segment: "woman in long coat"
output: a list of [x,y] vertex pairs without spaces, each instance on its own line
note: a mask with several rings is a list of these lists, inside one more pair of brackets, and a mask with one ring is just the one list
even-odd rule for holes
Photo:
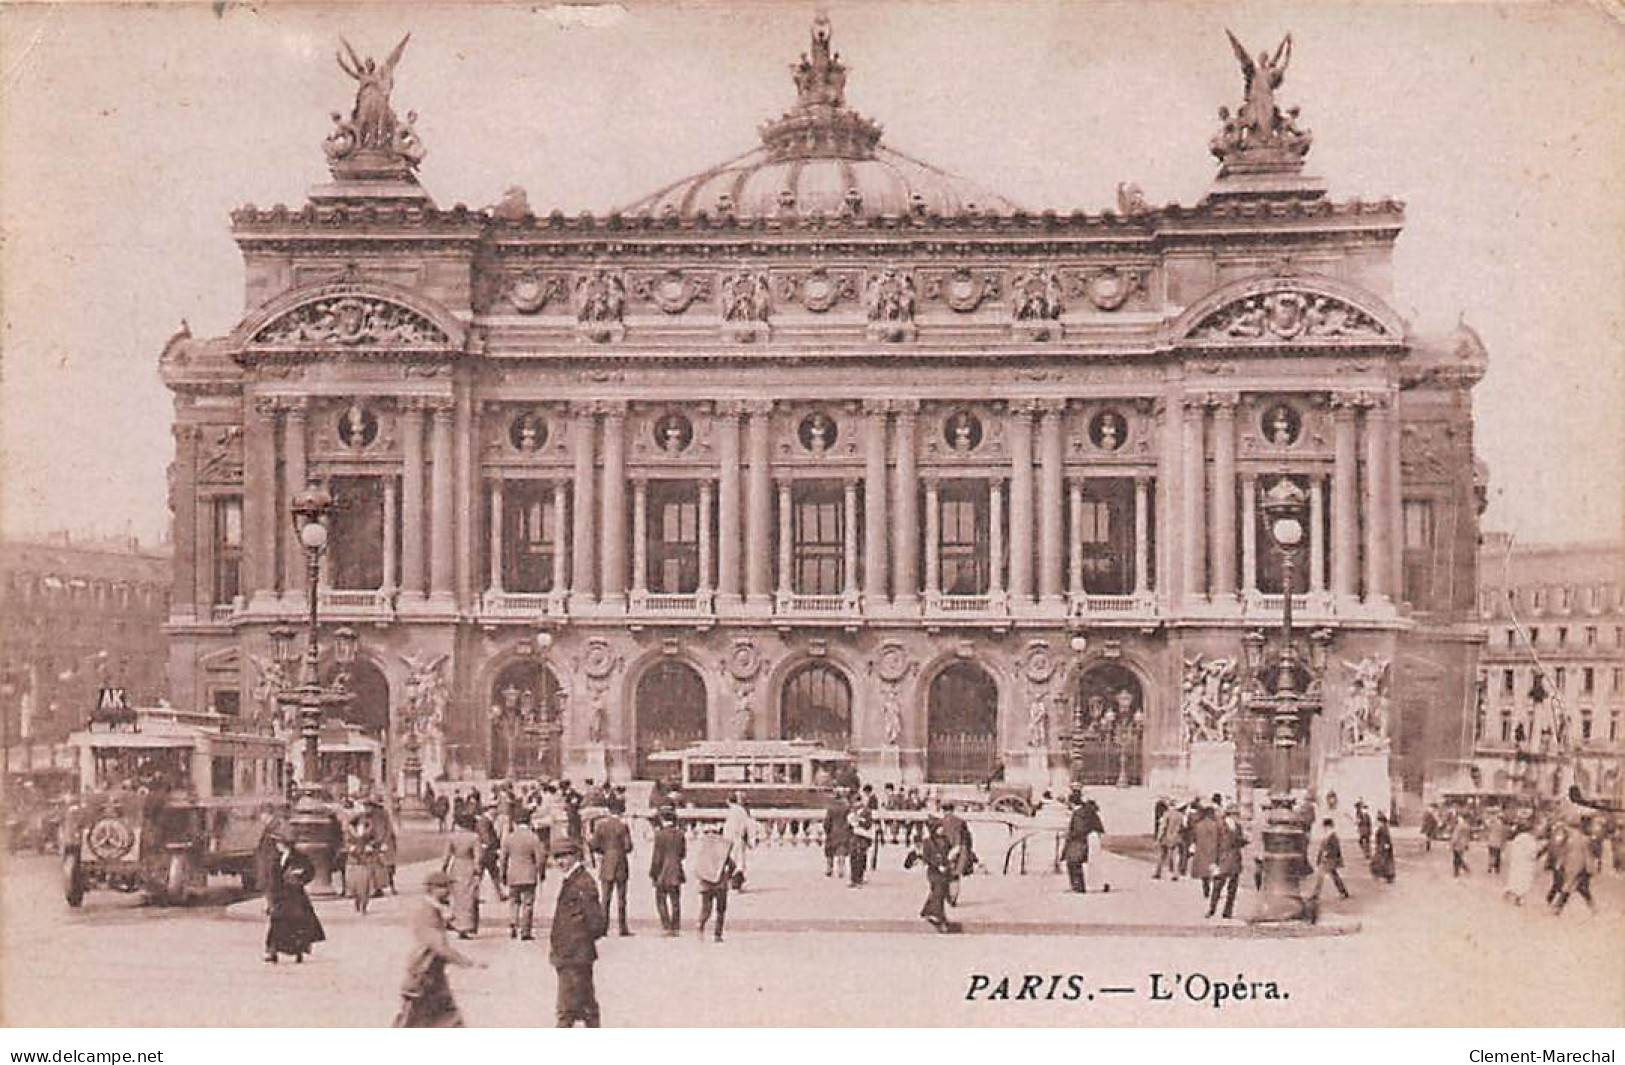
[[1395,862],[1393,846],[1387,814],[1378,812],[1377,824],[1370,863],[1370,870],[1373,877],[1392,883],[1395,878]]
[[370,901],[377,888],[379,861],[379,848],[376,830],[369,814],[363,811],[351,818],[345,827],[345,887],[354,900],[355,911],[363,915],[367,913]]
[[1533,829],[1514,824],[1512,837],[1508,840],[1503,853],[1503,862],[1505,870],[1505,895],[1517,905],[1521,905],[1533,887],[1538,871],[1538,856],[1542,847]]
[[455,824],[447,840],[442,867],[452,878],[451,923],[460,938],[472,938],[479,928],[479,889],[481,877],[481,843],[474,829],[473,818],[466,813]]
[[294,848],[285,832],[278,829],[270,836],[273,847],[264,879],[269,925],[266,935],[264,961],[275,964],[280,954],[290,954],[299,963],[314,943],[325,941],[325,932],[304,889],[315,874],[309,859]]

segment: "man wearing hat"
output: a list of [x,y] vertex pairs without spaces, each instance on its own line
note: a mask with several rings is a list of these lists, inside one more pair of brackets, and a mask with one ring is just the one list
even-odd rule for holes
[[626,894],[629,877],[629,856],[633,846],[629,828],[621,816],[624,811],[624,800],[612,792],[606,797],[607,812],[594,822],[590,835],[590,851],[599,855],[599,878],[602,884],[606,923],[613,900],[617,903],[618,931],[620,936],[631,936],[626,914]]
[[675,809],[666,805],[660,809],[659,826],[654,837],[649,875],[655,889],[656,905],[666,936],[680,935],[681,920],[680,915],[681,886],[684,881],[683,862],[686,857],[686,841],[677,823]]
[[464,1021],[453,998],[445,970],[447,964],[485,968],[485,963],[476,961],[462,954],[451,945],[447,937],[452,877],[442,870],[434,870],[424,880],[425,895],[412,912],[408,922],[413,941],[401,990],[402,1003],[393,1023],[394,1027],[464,1027]]
[[596,882],[583,864],[581,846],[574,840],[566,838],[554,841],[552,854],[563,875],[550,932],[550,961],[557,973],[558,983],[556,1014],[558,1027],[573,1027],[578,1021],[589,1027],[600,1026],[600,1016],[593,983],[593,970],[597,955],[595,942],[605,934],[607,922]]
[[535,896],[539,883],[545,876],[546,855],[540,839],[531,827],[531,813],[521,806],[514,815],[514,827],[502,842],[500,850],[500,867],[503,880],[508,886],[510,905],[510,938],[532,939]]
[[1219,826],[1215,866],[1216,874],[1209,893],[1207,917],[1212,918],[1218,909],[1222,894],[1224,898],[1223,918],[1232,918],[1242,865],[1242,851],[1248,841],[1239,823],[1238,809],[1233,805],[1225,808],[1222,822]]

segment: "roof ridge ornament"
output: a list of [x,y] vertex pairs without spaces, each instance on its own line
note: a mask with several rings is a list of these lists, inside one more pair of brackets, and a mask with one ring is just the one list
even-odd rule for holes
[[881,134],[881,126],[846,107],[844,93],[848,69],[831,46],[832,35],[830,19],[822,12],[814,19],[810,33],[810,47],[790,69],[797,89],[797,106],[779,118],[764,124],[761,129],[762,140],[775,160],[821,157],[871,159]]
[[1221,163],[1220,178],[1236,174],[1290,174],[1299,172],[1312,142],[1312,133],[1297,126],[1299,110],[1295,105],[1283,112],[1276,101],[1276,91],[1281,85],[1292,54],[1292,36],[1288,32],[1272,54],[1261,50],[1255,60],[1230,30],[1225,31],[1242,70],[1244,86],[1243,102],[1233,116],[1226,106],[1218,110],[1223,127],[1210,141],[1210,151]]

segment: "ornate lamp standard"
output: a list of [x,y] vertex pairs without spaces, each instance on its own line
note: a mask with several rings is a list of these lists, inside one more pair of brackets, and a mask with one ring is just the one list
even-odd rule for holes
[[[312,894],[332,894],[333,846],[333,815],[327,807],[319,779],[319,746],[322,721],[326,706],[346,704],[352,697],[343,682],[356,654],[356,633],[345,626],[334,633],[335,658],[340,668],[339,683],[327,688],[319,682],[319,653],[318,584],[320,559],[328,540],[328,521],[334,505],[330,493],[318,486],[310,486],[295,494],[290,504],[291,518],[307,557],[307,637],[303,651],[300,683],[279,693],[279,702],[298,709],[302,747],[302,774],[291,822],[296,848],[307,855],[313,864]],[[292,630],[282,628],[271,631],[278,658],[292,665],[295,654]]]
[[1265,492],[1261,505],[1271,539],[1280,554],[1283,597],[1282,634],[1273,656],[1266,654],[1266,638],[1262,632],[1251,632],[1243,639],[1249,678],[1248,697],[1251,767],[1267,791],[1264,807],[1262,890],[1251,922],[1297,920],[1306,914],[1299,883],[1307,868],[1308,827],[1305,806],[1293,789],[1295,752],[1307,739],[1309,719],[1320,710],[1319,675],[1325,638],[1317,632],[1311,641],[1311,661],[1306,665],[1293,638],[1293,609],[1296,551],[1303,542],[1308,503],[1305,493],[1292,479],[1282,476]]
[[1081,666],[1088,649],[1088,639],[1083,633],[1076,633],[1068,640],[1075,664],[1073,681],[1071,727],[1069,739],[1070,771],[1070,783],[1074,786],[1081,785],[1083,777],[1083,765],[1085,746],[1084,726],[1085,708],[1081,685],[1081,673],[1077,667]]

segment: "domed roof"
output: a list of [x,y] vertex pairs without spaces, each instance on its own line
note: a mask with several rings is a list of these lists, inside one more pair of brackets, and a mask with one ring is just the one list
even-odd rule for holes
[[920,214],[948,217],[977,214],[1007,216],[1021,209],[1010,200],[981,186],[880,144],[882,127],[844,105],[845,66],[831,50],[829,21],[821,15],[813,24],[811,52],[792,67],[799,98],[794,109],[761,126],[762,147],[664,187],[621,210],[623,215],[689,219],[701,214],[760,217],[808,215],[878,217]]

